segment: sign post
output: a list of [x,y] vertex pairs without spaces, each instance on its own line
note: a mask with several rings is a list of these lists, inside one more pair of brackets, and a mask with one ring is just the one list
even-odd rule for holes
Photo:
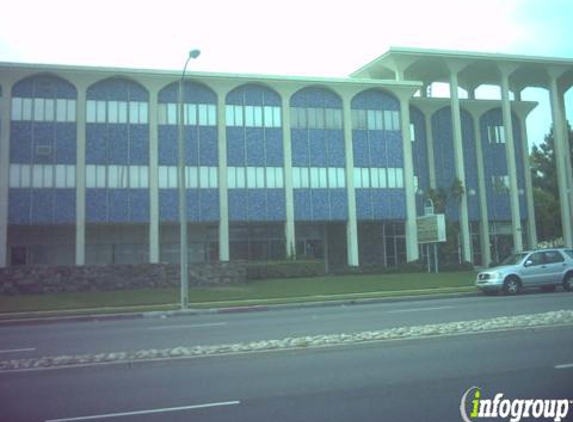
[[444,242],[446,241],[446,233],[445,214],[435,214],[433,201],[428,197],[424,205],[425,215],[417,218],[418,243],[426,245],[426,252],[428,267],[428,272],[431,272],[431,266],[430,248],[433,244],[433,250],[434,272],[438,273],[437,243]]

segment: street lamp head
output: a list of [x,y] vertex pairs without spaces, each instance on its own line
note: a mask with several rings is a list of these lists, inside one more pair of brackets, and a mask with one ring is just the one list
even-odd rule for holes
[[194,49],[189,52],[189,57],[193,59],[195,59],[200,56],[201,52],[201,51],[197,49]]

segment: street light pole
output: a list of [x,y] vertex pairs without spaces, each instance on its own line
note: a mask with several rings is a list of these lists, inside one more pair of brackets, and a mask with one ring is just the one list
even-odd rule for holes
[[200,54],[199,49],[190,51],[184,66],[179,83],[178,96],[178,189],[179,211],[180,239],[180,305],[182,310],[187,309],[189,305],[188,282],[188,253],[187,230],[186,184],[185,171],[186,167],[184,133],[184,81],[186,69],[190,60],[197,58]]

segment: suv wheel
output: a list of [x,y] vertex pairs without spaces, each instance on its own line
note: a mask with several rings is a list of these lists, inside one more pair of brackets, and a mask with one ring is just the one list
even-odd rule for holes
[[517,277],[513,276],[509,276],[504,282],[503,289],[504,294],[509,295],[517,295],[521,289],[521,285],[520,281]]
[[563,281],[563,286],[566,291],[573,291],[573,273],[567,273]]

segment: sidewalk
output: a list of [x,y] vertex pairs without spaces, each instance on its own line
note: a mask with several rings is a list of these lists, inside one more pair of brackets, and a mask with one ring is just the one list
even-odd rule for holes
[[242,313],[247,312],[260,312],[264,311],[357,305],[392,302],[429,300],[442,298],[475,296],[480,294],[472,287],[451,287],[410,290],[328,295],[320,295],[299,297],[211,302],[190,305],[189,309],[181,310],[178,304],[150,305],[74,309],[47,311],[15,312],[0,313],[0,325],[27,325],[48,323],[95,321],[160,317],[161,318],[189,315]]

